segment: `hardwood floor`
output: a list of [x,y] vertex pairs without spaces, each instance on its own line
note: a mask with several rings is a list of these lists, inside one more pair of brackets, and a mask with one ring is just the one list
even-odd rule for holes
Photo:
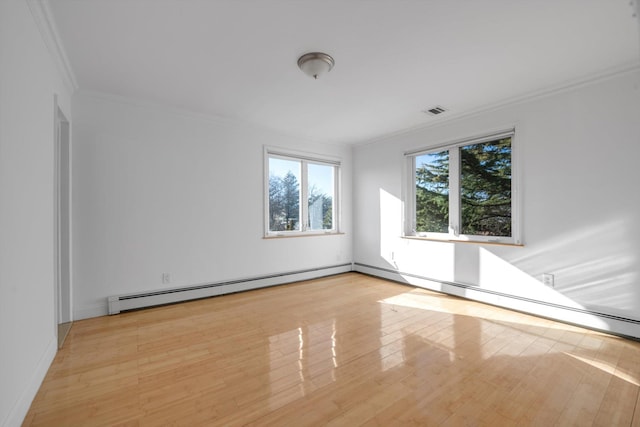
[[269,425],[342,425],[346,426],[435,425],[640,426],[640,343],[493,307],[353,273],[238,294],[75,322],[63,347],[56,356],[23,424],[37,426]]

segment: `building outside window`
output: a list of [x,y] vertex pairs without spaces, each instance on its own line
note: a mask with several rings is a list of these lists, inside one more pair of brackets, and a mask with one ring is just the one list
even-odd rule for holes
[[338,160],[266,148],[265,153],[265,202],[266,208],[265,235],[269,237],[291,235],[338,233],[339,189],[340,164]]

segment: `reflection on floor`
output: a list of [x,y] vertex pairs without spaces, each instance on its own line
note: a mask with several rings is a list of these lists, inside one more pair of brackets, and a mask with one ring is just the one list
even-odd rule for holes
[[358,274],[350,273],[323,279],[76,322],[63,349],[59,351],[25,419],[25,425],[326,425],[546,425],[640,425],[640,343]]
[[58,324],[58,349],[62,348],[66,338],[71,328],[72,322],[65,322],[67,323],[62,323]]

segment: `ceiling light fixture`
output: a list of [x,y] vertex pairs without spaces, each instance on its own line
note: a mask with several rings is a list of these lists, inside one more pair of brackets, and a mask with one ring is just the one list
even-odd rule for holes
[[303,55],[297,60],[298,67],[307,75],[315,79],[328,72],[332,69],[335,63],[333,58],[329,54],[318,52],[312,52]]

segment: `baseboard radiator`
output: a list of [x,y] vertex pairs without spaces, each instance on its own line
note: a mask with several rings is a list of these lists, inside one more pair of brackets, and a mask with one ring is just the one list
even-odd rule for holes
[[472,300],[482,302],[563,322],[636,340],[640,340],[640,320],[636,319],[623,317],[587,309],[572,307],[499,292],[470,285],[452,282],[441,281],[410,273],[354,262],[353,271],[394,281],[400,283],[423,288]]
[[268,275],[197,285],[192,286],[139,293],[112,296],[108,297],[108,314],[114,315],[124,311],[174,303],[204,298],[283,284],[333,275],[352,271],[352,263],[342,264]]

